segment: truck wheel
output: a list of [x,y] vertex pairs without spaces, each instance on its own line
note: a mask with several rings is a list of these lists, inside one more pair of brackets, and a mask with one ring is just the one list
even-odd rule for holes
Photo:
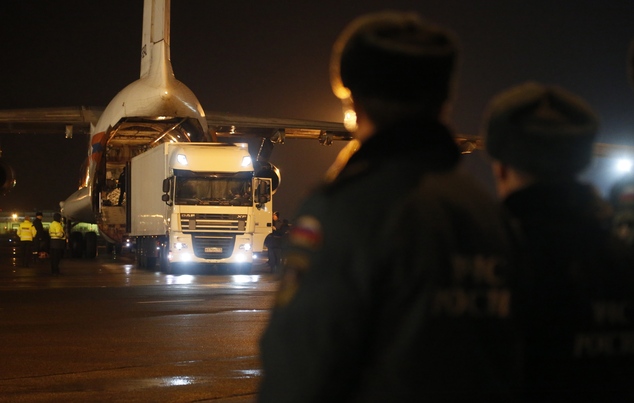
[[83,254],[83,236],[81,232],[71,232],[70,241],[71,257],[76,258],[81,258]]
[[138,269],[139,268],[144,268],[145,266],[144,256],[141,253],[141,248],[139,247],[138,246],[135,252],[135,257]]
[[85,235],[86,257],[89,259],[94,259],[97,255],[97,234],[94,232],[87,232]]
[[159,255],[159,267],[161,272],[168,274],[172,274],[173,270],[172,264],[170,262],[168,258],[168,252],[167,247],[163,244],[161,247]]

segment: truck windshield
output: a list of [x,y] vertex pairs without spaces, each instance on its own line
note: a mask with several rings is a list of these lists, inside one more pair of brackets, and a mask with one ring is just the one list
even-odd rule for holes
[[204,177],[176,177],[175,188],[175,203],[182,205],[224,205],[247,206],[252,205],[252,201],[251,178]]

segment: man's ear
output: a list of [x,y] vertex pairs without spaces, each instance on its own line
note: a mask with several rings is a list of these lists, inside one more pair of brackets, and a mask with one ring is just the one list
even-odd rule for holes
[[506,180],[508,179],[509,173],[508,165],[496,160],[493,160],[491,164],[492,168],[493,174],[496,180]]
[[511,175],[510,169],[508,165],[504,163],[497,160],[492,160],[491,166],[492,172],[495,180],[497,193],[500,198],[505,198],[509,194],[511,187],[510,179]]

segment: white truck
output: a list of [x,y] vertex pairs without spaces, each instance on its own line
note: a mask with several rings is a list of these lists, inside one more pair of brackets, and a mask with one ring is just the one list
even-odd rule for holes
[[254,254],[262,251],[265,237],[271,232],[272,212],[272,187],[271,178],[255,176],[253,163],[246,144],[206,143],[162,143],[132,158],[130,164],[127,218],[129,236],[136,241],[137,263],[142,267],[153,267],[158,261],[162,270],[169,272],[176,271],[180,272],[203,268],[227,269],[235,273],[247,273],[251,270]]

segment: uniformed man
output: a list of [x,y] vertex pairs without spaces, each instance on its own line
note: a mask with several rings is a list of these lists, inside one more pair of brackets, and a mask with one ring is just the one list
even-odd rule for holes
[[46,253],[46,246],[45,241],[46,241],[44,228],[42,223],[43,213],[38,211],[35,215],[36,217],[33,222],[33,226],[36,230],[36,234],[33,240],[34,252],[37,252],[38,257],[45,257]]
[[495,201],[480,187],[478,181],[457,170],[461,155],[444,120],[454,80],[457,46],[453,34],[410,13],[385,12],[363,16],[349,24],[335,44],[331,66],[333,90],[342,101],[347,124],[356,139],[328,173],[331,180],[311,195],[301,208],[290,233],[284,273],[270,322],[260,342],[264,373],[259,396],[260,402],[309,402],[514,401],[519,381],[519,354],[511,307],[514,249],[505,219]]
[[273,218],[272,231],[265,241],[268,249],[268,264],[271,269],[271,273],[277,273],[279,274],[283,260],[283,245],[290,227],[288,220],[281,220],[279,211],[275,211],[272,216]]
[[61,213],[54,213],[53,220],[49,227],[49,232],[51,240],[50,245],[51,271],[53,275],[60,275],[60,270],[59,265],[63,255],[66,245],[64,228],[61,222]]
[[33,258],[33,240],[36,235],[36,230],[31,221],[29,216],[25,216],[23,222],[19,226],[18,233],[21,243],[20,241],[22,252],[22,261],[24,267],[30,267],[30,262]]
[[487,150],[494,159],[493,166],[499,193],[508,209],[521,224],[529,248],[531,265],[530,280],[516,297],[523,320],[527,350],[525,356],[526,389],[528,402],[623,402],[634,401],[634,384],[631,379],[634,367],[634,262],[622,242],[610,230],[607,202],[600,199],[594,188],[577,180],[578,175],[591,161],[594,141],[598,128],[598,117],[585,101],[560,87],[529,82],[504,91],[491,101],[485,125]]

